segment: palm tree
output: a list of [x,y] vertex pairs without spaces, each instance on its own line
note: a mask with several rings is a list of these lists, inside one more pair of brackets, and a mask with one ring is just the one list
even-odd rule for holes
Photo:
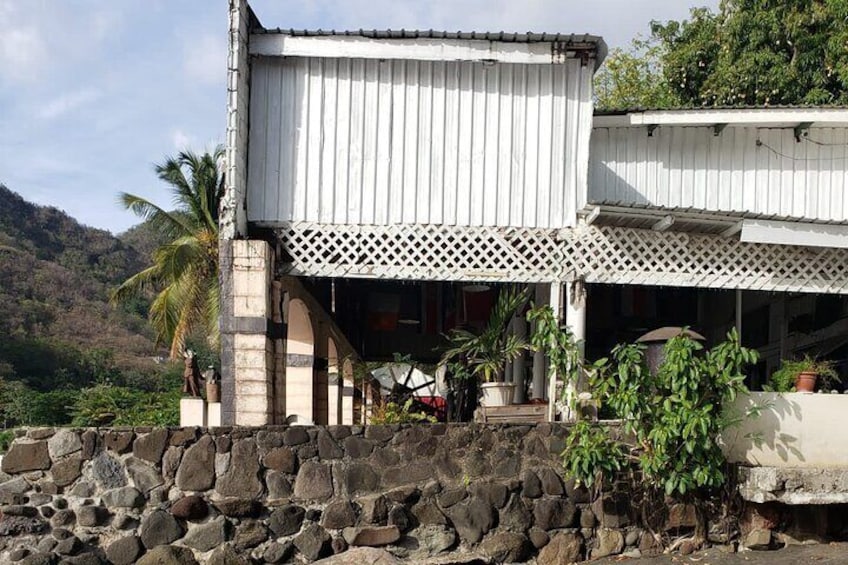
[[223,191],[223,176],[218,168],[223,155],[223,148],[219,146],[212,153],[196,154],[190,151],[184,151],[154,167],[158,177],[169,185],[173,195],[174,211],[167,211],[144,198],[126,193],[119,194],[122,205],[146,221],[168,241],[157,248],[152,255],[153,265],[130,277],[114,291],[111,298],[113,303],[122,302],[150,290],[158,293],[150,306],[149,317],[157,336],[157,342],[170,344],[170,357],[175,358],[182,354],[187,337],[195,332],[204,331],[211,346],[216,349],[219,342],[218,233],[218,210]]

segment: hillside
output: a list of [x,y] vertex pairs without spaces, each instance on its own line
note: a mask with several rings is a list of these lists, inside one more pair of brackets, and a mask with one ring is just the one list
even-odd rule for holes
[[127,241],[123,241],[106,231],[84,226],[56,208],[33,205],[0,183],[0,376],[8,380],[20,380],[37,389],[46,390],[66,385],[83,386],[96,378],[129,371],[146,372],[154,367],[153,357],[155,350],[144,314],[146,304],[140,303],[134,308],[115,309],[108,304],[108,290],[146,265],[146,256]]

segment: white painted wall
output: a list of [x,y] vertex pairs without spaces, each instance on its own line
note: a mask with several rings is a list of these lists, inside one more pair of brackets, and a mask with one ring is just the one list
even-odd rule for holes
[[848,220],[848,199],[845,195],[848,182],[848,128],[811,127],[807,138],[797,143],[792,128],[727,127],[716,137],[712,127],[688,127],[660,126],[649,138],[646,127],[600,127],[593,130],[590,152],[589,201],[594,202],[616,202],[717,211],[747,212],[801,218],[840,221]]
[[[732,409],[733,413],[744,418],[740,426],[727,430],[723,437],[724,451],[730,461],[761,466],[815,468],[848,468],[848,437],[841,423],[848,408],[848,395],[833,394],[777,393],[754,392],[738,397]],[[759,417],[744,417],[753,406],[762,406]],[[758,437],[763,440],[759,443],[754,439]]]
[[343,224],[382,225],[403,223],[484,226],[566,227],[575,223],[575,200],[583,200],[588,172],[588,148],[592,115],[591,94],[592,60],[584,66],[574,58],[558,64],[533,64],[297,57],[257,57],[252,64],[248,178],[248,220],[268,224],[301,221]]

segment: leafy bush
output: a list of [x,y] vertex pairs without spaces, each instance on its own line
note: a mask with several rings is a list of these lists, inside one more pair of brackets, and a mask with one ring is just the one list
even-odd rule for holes
[[179,419],[179,401],[181,394],[179,389],[151,393],[113,385],[109,383],[102,383],[81,391],[73,410],[73,426],[102,426],[106,425],[125,426],[145,425],[160,426],[178,425]]
[[394,402],[386,402],[376,405],[372,412],[371,423],[375,425],[390,424],[415,423],[423,423],[421,422],[435,423],[437,419],[422,412],[414,412],[411,410],[414,399],[410,397],[402,406]]
[[14,430],[4,430],[0,432],[0,454],[5,453],[9,448],[11,444],[15,437]]
[[71,409],[77,399],[78,392],[70,389],[60,389],[47,392],[39,392],[18,381],[0,382],[0,412],[7,425],[26,426],[53,426],[68,425],[71,421]]

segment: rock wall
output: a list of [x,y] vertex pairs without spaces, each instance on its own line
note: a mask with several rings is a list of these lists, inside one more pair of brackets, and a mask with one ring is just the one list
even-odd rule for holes
[[608,496],[591,504],[588,491],[563,478],[559,455],[568,429],[561,425],[430,425],[169,429],[32,429],[22,432],[3,459],[0,479],[0,563],[258,563],[311,562],[359,546],[383,546],[397,556],[417,563],[446,552],[480,555],[493,562],[517,562],[536,556],[539,563],[561,563],[651,547],[651,538],[630,523],[627,496]]

